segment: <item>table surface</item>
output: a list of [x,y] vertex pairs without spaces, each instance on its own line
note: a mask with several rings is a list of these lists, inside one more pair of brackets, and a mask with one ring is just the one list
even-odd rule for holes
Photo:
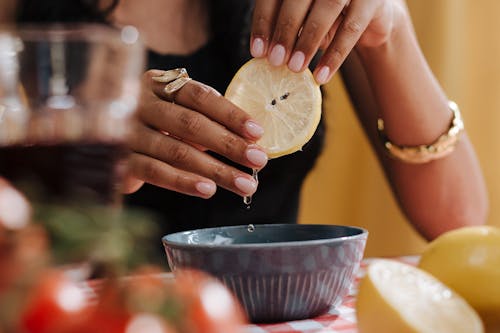
[[[367,265],[376,258],[368,258],[363,260],[361,264],[350,292],[343,302],[339,307],[330,309],[326,314],[310,319],[271,324],[246,325],[246,333],[357,333],[356,317],[355,312],[355,302],[357,291],[357,287],[360,280],[366,272]],[[89,298],[96,298],[95,290],[98,289],[98,284],[89,283],[82,285]],[[401,262],[416,265],[419,256],[404,256],[400,257],[390,258]],[[173,277],[171,273],[164,273],[165,280]]]

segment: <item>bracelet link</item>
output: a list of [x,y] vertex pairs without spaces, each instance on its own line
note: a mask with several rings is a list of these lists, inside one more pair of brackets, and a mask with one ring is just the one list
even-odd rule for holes
[[408,146],[399,146],[391,142],[388,138],[385,132],[383,119],[379,118],[377,121],[377,125],[379,136],[386,150],[392,157],[407,163],[418,164],[426,163],[446,156],[453,152],[462,132],[464,131],[464,125],[458,105],[454,101],[449,101],[448,105],[453,114],[453,118],[447,131],[443,134],[434,142],[428,145]]

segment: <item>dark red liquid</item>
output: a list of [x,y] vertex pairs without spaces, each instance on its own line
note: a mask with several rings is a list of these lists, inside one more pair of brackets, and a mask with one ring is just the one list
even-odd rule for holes
[[44,202],[52,202],[63,203],[70,202],[100,204],[114,204],[120,202],[120,186],[123,174],[123,168],[121,162],[126,156],[126,151],[124,147],[118,144],[100,143],[75,143],[73,144],[56,144],[0,147],[0,175],[4,177],[10,181],[33,200]]

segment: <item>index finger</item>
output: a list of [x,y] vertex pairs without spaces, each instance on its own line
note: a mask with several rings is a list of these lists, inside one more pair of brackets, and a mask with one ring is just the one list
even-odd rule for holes
[[[256,141],[262,136],[264,131],[262,127],[245,112],[225,98],[214,89],[204,84],[197,81],[191,80],[175,93],[175,103],[199,112],[222,125],[242,137],[252,141]],[[147,81],[149,81],[155,94],[164,100],[166,96],[163,90],[165,85],[152,79]],[[152,71],[148,72],[151,77],[161,75],[161,71]]]
[[269,43],[272,36],[273,29],[278,11],[281,5],[281,0],[257,0],[255,4],[252,20],[251,47],[250,51],[253,57],[263,57],[268,53]]
[[333,40],[323,55],[314,71],[314,76],[318,84],[325,84],[330,80],[335,72],[339,69],[341,65],[358,42],[360,38],[368,26],[375,10],[375,6],[374,2],[364,2],[352,1],[335,34]]

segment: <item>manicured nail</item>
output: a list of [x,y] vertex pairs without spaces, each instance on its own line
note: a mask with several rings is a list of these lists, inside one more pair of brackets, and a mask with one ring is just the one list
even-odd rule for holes
[[296,51],[292,56],[288,64],[289,69],[295,72],[299,72],[302,68],[304,64],[305,58],[305,57],[304,53],[300,51]]
[[269,62],[274,66],[279,66],[283,64],[285,58],[286,52],[285,48],[282,45],[278,44],[273,47],[269,57]]
[[255,192],[257,188],[257,184],[254,180],[250,180],[244,177],[237,177],[235,180],[235,186],[242,192],[247,195],[251,195]]
[[246,156],[249,161],[256,166],[261,167],[262,167],[267,163],[268,159],[267,154],[264,152],[260,150],[252,148],[248,148],[246,152]]
[[316,75],[316,80],[318,84],[323,84],[327,83],[330,75],[330,70],[328,66],[322,66],[319,70]]
[[23,228],[28,224],[30,220],[31,210],[29,205],[27,201],[20,193],[15,190],[11,188],[6,188],[0,191],[0,224],[2,224],[8,229],[14,230]]
[[216,185],[212,183],[206,182],[197,182],[195,186],[198,192],[204,195],[208,196],[212,196],[216,191]]
[[259,138],[264,134],[264,129],[259,125],[253,121],[250,120],[245,123],[245,128],[248,133],[249,134],[254,138],[258,139]]
[[262,57],[264,54],[264,41],[260,38],[255,38],[252,43],[251,52],[252,56],[255,57]]

